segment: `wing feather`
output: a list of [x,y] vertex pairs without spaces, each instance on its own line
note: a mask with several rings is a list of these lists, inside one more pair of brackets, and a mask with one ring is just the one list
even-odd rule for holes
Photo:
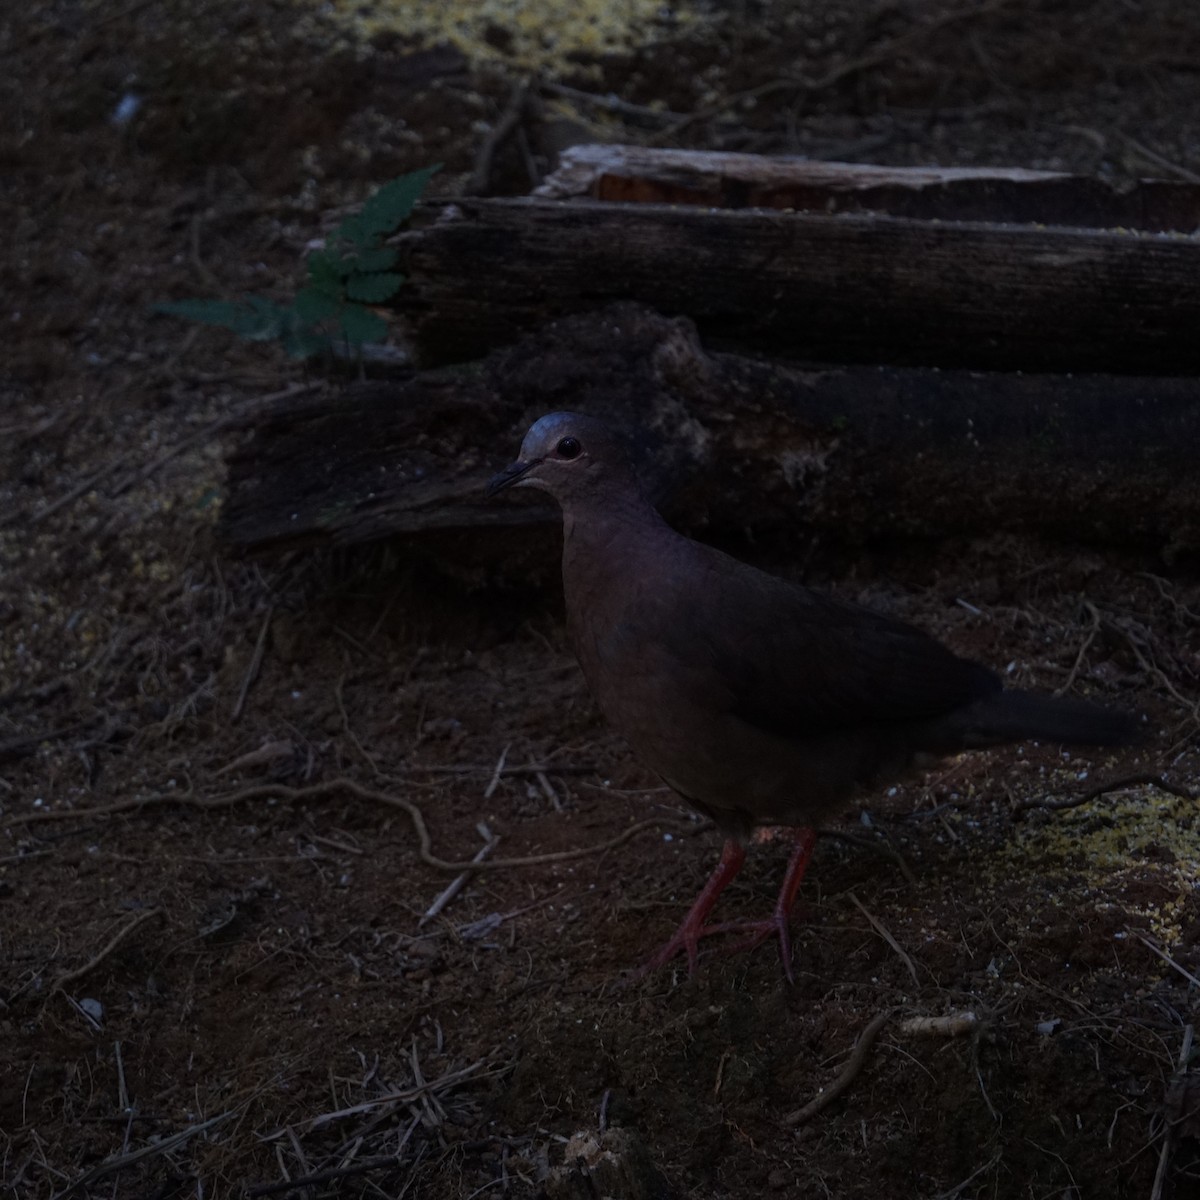
[[926,720],[941,716],[1002,688],[999,679],[986,666],[959,657],[921,630],[883,614],[791,584],[729,558],[718,551],[693,543],[701,553],[704,570],[690,573],[693,591],[689,608],[663,630],[668,651],[694,667],[703,661],[714,699],[719,695],[726,710],[765,732],[788,737],[875,725]]

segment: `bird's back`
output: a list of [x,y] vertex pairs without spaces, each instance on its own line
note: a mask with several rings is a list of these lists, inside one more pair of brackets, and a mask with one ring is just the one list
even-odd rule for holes
[[918,750],[922,727],[995,691],[1001,686],[989,670],[957,657],[917,629],[769,575],[677,533],[659,519],[610,511],[570,522],[564,547],[564,580],[571,637],[588,682],[602,710],[649,766],[697,806],[741,830],[757,822],[808,823],[884,773],[902,770]]

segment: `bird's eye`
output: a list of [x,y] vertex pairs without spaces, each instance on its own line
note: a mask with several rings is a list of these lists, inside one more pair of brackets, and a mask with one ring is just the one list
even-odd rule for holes
[[570,437],[564,437],[557,443],[556,450],[558,457],[569,460],[578,457],[582,448],[580,443],[576,438]]

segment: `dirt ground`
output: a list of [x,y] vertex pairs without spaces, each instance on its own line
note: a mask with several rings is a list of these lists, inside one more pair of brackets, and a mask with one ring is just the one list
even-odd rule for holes
[[[499,16],[448,44],[338,21],[336,6],[222,0],[91,5],[54,0],[5,14],[0,187],[8,231],[0,290],[0,1179],[13,1197],[479,1196],[910,1197],[1182,1197],[1200,1195],[1200,1085],[1187,1075],[1200,969],[1197,683],[1200,676],[1200,580],[1176,564],[989,536],[961,546],[878,546],[870,556],[807,562],[804,578],[913,620],[1021,683],[1095,696],[1148,714],[1141,746],[1091,757],[1035,745],[962,759],[865,801],[820,842],[799,906],[794,987],[770,946],[616,986],[672,929],[716,858],[717,841],[645,773],[598,718],[570,656],[552,591],[474,592],[395,547],[239,561],[215,537],[222,492],[221,416],[305,377],[275,350],[151,314],[156,299],[291,292],[304,248],[336,211],[400,172],[442,160],[438,190],[526,191],[565,143],[599,138],[894,163],[997,163],[1191,179],[1200,171],[1200,9],[1163,0],[1016,0],[962,5],[838,2],[695,5],[638,25],[632,40],[542,57],[517,129],[488,159],[479,150],[529,65]],[[786,848],[766,842],[721,903],[725,916],[756,916],[771,904]],[[570,1167],[601,1140],[619,1166],[595,1187]],[[487,840],[493,856],[434,917],[431,905]],[[793,1117],[842,1077],[849,1086],[814,1116]],[[1112,780],[1127,782],[1083,804],[1049,809]],[[778,550],[765,565],[798,577],[800,562]]]

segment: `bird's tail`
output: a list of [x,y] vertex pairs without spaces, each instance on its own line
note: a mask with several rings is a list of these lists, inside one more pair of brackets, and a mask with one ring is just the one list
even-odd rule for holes
[[1002,690],[982,699],[963,712],[960,730],[965,748],[977,748],[1030,739],[1056,743],[1105,746],[1122,744],[1133,739],[1138,720],[1130,713],[1105,707],[1085,701],[1017,690]]

